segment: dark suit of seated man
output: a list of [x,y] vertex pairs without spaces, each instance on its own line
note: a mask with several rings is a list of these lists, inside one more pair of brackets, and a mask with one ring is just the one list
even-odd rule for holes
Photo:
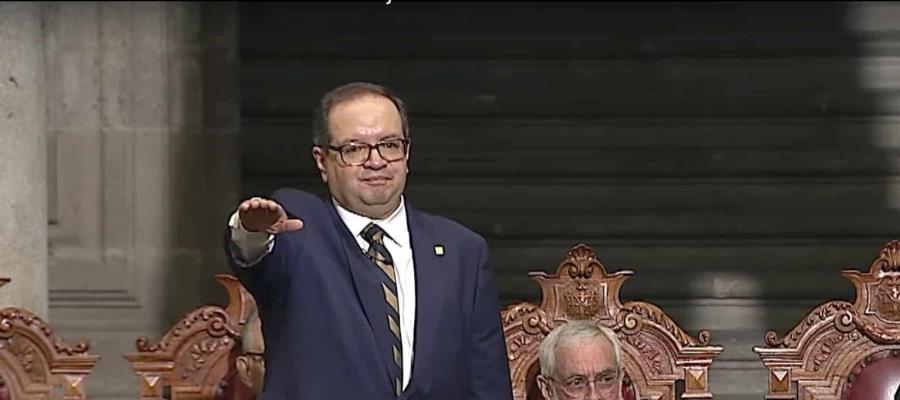
[[[271,199],[253,198],[241,203],[231,219],[225,237],[226,252],[233,271],[257,301],[264,331],[266,375],[261,399],[320,400],[364,399],[369,400],[507,400],[512,398],[507,353],[500,321],[499,304],[484,238],[455,222],[417,210],[403,197],[410,153],[409,127],[403,102],[380,85],[353,82],[325,94],[314,117],[312,155],[331,196],[323,199],[295,189],[276,190]],[[276,146],[280,143],[256,143],[261,146]]]
[[538,385],[545,400],[622,400],[624,369],[621,362],[621,349],[615,334],[608,329],[589,321],[572,321],[556,328],[548,334],[539,347],[539,354],[541,373],[537,378]]

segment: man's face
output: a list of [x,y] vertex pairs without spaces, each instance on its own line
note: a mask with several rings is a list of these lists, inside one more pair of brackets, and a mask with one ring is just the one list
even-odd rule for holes
[[614,350],[611,344],[604,337],[598,337],[574,346],[564,346],[558,345],[556,349],[556,373],[550,378],[538,376],[538,384],[543,396],[547,400],[621,400],[621,389],[623,377],[623,373],[616,364]]
[[249,333],[242,338],[243,352],[236,360],[237,373],[242,383],[250,389],[254,395],[258,395],[262,390],[265,372],[265,363],[262,355],[265,349],[264,341],[261,329],[260,320],[257,318],[248,321],[249,327]]
[[[399,160],[391,162],[386,161],[377,150],[372,149],[368,159],[363,165],[351,166],[343,162],[338,151],[315,147],[312,152],[324,181],[328,186],[331,194],[341,206],[353,212],[376,219],[387,217],[398,205],[406,183],[408,154]],[[364,95],[354,99],[339,103],[331,110],[328,119],[332,146],[340,146],[355,142],[374,145],[388,139],[400,139],[404,137],[400,115],[394,103],[387,98],[376,95]]]

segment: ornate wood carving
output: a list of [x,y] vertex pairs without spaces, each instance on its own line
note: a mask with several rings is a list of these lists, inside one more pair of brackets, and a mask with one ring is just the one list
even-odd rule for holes
[[[56,391],[61,392],[63,400],[85,400],[84,381],[100,357],[88,354],[88,344],[84,342],[70,345],[54,334],[53,329],[38,316],[27,310],[15,307],[10,307],[0,310],[0,396],[16,399],[32,400],[57,398],[52,394]],[[9,282],[8,278],[0,278],[0,287]]]
[[144,336],[136,340],[136,353],[124,355],[139,378],[141,400],[161,400],[166,386],[170,389],[172,400],[185,399],[215,399],[230,367],[230,355],[235,344],[239,343],[242,327],[254,306],[254,300],[236,278],[230,275],[215,275],[216,280],[223,285],[229,296],[229,304],[224,308],[217,306],[202,306],[190,312],[173,326],[158,342],[154,343]]
[[552,329],[571,320],[581,319],[595,321],[613,330],[620,339],[626,371],[637,389],[641,399],[675,400],[675,381],[685,380],[685,399],[713,399],[708,387],[708,367],[723,350],[721,346],[710,345],[710,333],[702,330],[696,338],[683,330],[657,306],[641,301],[621,302],[619,295],[622,285],[634,272],[627,269],[607,275],[606,269],[590,247],[580,244],[572,248],[558,266],[555,274],[531,272],[530,277],[540,285],[542,293],[541,304],[523,303],[510,305],[501,314],[508,352],[515,400],[529,399],[530,372],[538,361],[538,345]]
[[[848,379],[854,366],[865,365],[864,360],[871,355],[890,349],[896,349],[900,342],[900,241],[893,240],[885,244],[867,272],[855,270],[843,270],[842,275],[851,281],[856,290],[856,299],[854,303],[838,300],[828,301],[814,309],[782,338],[773,331],[766,332],[765,346],[753,348],[770,371],[767,399],[840,399],[847,386]],[[792,391],[791,382],[796,382],[798,394]]]

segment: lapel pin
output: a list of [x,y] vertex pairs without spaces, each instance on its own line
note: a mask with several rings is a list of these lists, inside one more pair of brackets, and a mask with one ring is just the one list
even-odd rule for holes
[[439,256],[443,256],[444,254],[444,246],[440,245],[435,245],[434,247],[434,251],[435,255]]

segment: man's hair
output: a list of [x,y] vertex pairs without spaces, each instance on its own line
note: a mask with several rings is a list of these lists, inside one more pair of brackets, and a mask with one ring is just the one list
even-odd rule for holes
[[248,316],[246,321],[242,328],[241,337],[241,345],[242,353],[246,353],[250,351],[249,346],[250,341],[249,339],[251,335],[253,335],[255,330],[259,329],[261,335],[261,330],[260,321],[257,309],[254,309]]
[[409,133],[407,113],[403,101],[384,86],[366,82],[352,82],[340,86],[326,93],[320,100],[313,117],[313,145],[324,147],[329,144],[331,137],[329,126],[329,115],[333,108],[339,104],[345,102],[369,95],[381,96],[390,100],[395,106],[400,114],[403,137],[408,138]]
[[616,368],[621,367],[621,347],[614,333],[608,328],[600,326],[593,322],[581,320],[566,323],[550,332],[540,345],[539,350],[539,357],[541,369],[541,375],[552,377],[556,374],[556,349],[561,346],[564,347],[572,347],[580,345],[599,337],[605,338],[612,346],[614,352]]

